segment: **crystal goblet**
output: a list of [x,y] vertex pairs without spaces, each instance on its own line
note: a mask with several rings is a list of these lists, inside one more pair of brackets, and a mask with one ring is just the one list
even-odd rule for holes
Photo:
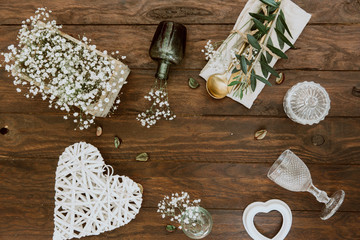
[[311,175],[309,170],[303,161],[290,150],[285,150],[274,163],[269,170],[267,176],[273,181],[277,184],[286,189],[292,191],[298,192],[305,191],[309,192],[316,197],[317,201],[324,203],[325,205],[322,210],[320,218],[323,220],[329,219],[339,208],[343,202],[346,193],[342,190],[337,191],[329,198],[326,192],[322,191],[315,187],[312,182]]

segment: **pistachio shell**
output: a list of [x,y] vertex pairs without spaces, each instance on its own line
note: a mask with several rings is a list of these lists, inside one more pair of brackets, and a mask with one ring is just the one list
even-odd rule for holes
[[101,136],[103,131],[101,126],[97,126],[96,131],[96,136],[99,136],[97,137]]
[[119,148],[122,142],[122,141],[119,137],[115,136],[114,140],[114,144],[116,148]]
[[188,81],[189,87],[195,89],[201,85],[197,82],[197,80],[191,77],[190,77]]
[[279,86],[285,79],[285,74],[281,72],[280,74],[279,72],[279,78],[278,76],[275,81]]
[[259,140],[264,139],[267,133],[267,130],[260,130],[256,132],[254,137],[255,137],[256,140]]
[[177,228],[173,225],[168,224],[166,227],[166,230],[169,232],[174,232],[176,229]]
[[141,184],[137,183],[137,184],[140,189],[140,191],[143,195],[143,186]]
[[142,153],[138,155],[137,154],[136,160],[139,161],[147,161],[148,159],[148,154],[146,153]]

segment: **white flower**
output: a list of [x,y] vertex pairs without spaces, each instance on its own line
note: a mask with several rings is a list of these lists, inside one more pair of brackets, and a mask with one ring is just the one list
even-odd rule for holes
[[[68,113],[74,109],[73,117],[79,117],[73,121],[79,123],[79,129],[84,129],[88,128],[90,124],[94,123],[93,118],[87,111],[87,106],[96,105],[99,94],[106,95],[109,93],[115,93],[119,90],[116,83],[112,84],[108,83],[112,75],[115,67],[116,61],[96,54],[96,45],[89,45],[88,49],[80,45],[76,45],[57,33],[57,29],[62,27],[56,25],[56,21],[46,21],[52,11],[48,11],[44,8],[38,8],[36,15],[24,20],[18,35],[19,43],[15,45],[8,46],[9,53],[3,53],[5,64],[4,68],[15,77],[14,85],[27,85],[29,93],[24,95],[29,98],[40,94],[43,100],[49,99],[49,107],[58,108]],[[13,69],[19,69],[18,71],[35,80],[28,83],[19,79],[20,74],[16,73]],[[46,28],[39,27],[36,22],[41,19],[45,22]],[[82,42],[89,43],[90,39],[84,36]],[[104,109],[101,103],[93,109]],[[82,109],[86,112],[79,114],[75,109]],[[40,83],[38,88],[33,82]],[[15,90],[21,92],[20,87]],[[118,107],[113,106],[112,111]],[[121,83],[126,83],[123,78]],[[104,102],[110,102],[108,98]],[[107,55],[107,50],[103,52]],[[120,103],[119,99],[116,104]]]

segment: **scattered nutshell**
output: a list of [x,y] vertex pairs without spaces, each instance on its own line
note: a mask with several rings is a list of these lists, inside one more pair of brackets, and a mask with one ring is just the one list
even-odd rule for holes
[[141,161],[144,162],[148,160],[148,154],[146,153],[142,153],[138,155],[137,154],[136,159],[137,161]]
[[358,87],[354,86],[352,90],[352,95],[356,97],[360,97],[360,87]]
[[141,194],[143,194],[143,186],[141,184],[137,183],[137,184],[140,189]]
[[197,82],[197,80],[191,77],[190,77],[188,81],[189,87],[193,89],[195,89],[201,85]]
[[168,224],[166,227],[166,230],[169,232],[174,232],[176,229],[177,228],[173,225]]
[[277,85],[278,83],[278,85],[282,84],[285,79],[285,74],[281,72],[280,74],[279,72],[279,77],[277,77],[275,81]]
[[96,131],[96,136],[99,136],[97,137],[101,136],[103,131],[101,126],[97,126]]
[[260,130],[256,132],[254,137],[255,137],[256,140],[259,140],[264,139],[267,133],[267,130]]
[[122,141],[119,137],[115,136],[114,141],[115,148],[119,148],[121,145]]

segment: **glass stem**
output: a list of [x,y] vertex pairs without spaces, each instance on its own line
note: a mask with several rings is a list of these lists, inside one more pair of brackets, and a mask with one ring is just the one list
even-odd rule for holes
[[326,204],[330,202],[331,198],[328,197],[326,192],[321,190],[320,190],[313,185],[313,183],[311,183],[311,184],[307,191],[309,192],[316,197],[317,201],[321,202]]

